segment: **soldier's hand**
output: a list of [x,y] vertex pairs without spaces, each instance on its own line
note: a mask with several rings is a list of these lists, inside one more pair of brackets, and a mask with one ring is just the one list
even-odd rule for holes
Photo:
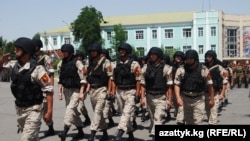
[[84,100],[84,93],[79,93],[79,98],[80,100]]
[[214,100],[215,99],[210,99],[209,102],[209,106],[212,107],[213,107],[215,103]]
[[51,122],[52,118],[52,113],[51,112],[47,112],[44,116],[44,121],[47,123]]
[[141,101],[140,102],[142,106],[145,106],[145,98],[141,98]]
[[170,109],[172,105],[172,102],[168,100],[167,101],[167,108]]
[[136,104],[140,102],[140,96],[138,95],[136,95],[134,99],[134,100]]
[[3,55],[1,61],[5,62],[9,60],[10,54],[11,53],[7,53]]
[[63,99],[62,93],[60,91],[58,94],[58,99],[61,100]]
[[180,98],[177,99],[177,104],[180,106],[184,105],[183,104],[183,100]]

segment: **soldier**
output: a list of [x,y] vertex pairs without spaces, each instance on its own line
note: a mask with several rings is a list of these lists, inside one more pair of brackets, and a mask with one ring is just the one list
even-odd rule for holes
[[11,90],[15,98],[16,111],[17,115],[18,126],[22,134],[21,141],[38,141],[39,139],[38,135],[40,130],[41,124],[41,120],[43,113],[43,100],[44,98],[43,93],[45,93],[47,102],[46,112],[43,117],[45,122],[47,123],[51,122],[52,118],[53,108],[53,87],[51,84],[50,79],[45,69],[42,65],[37,64],[37,62],[31,57],[35,52],[35,47],[34,42],[30,39],[25,37],[21,37],[16,40],[14,44],[15,48],[15,52],[17,61],[12,70],[11,79],[12,81],[11,86]]
[[[35,44],[35,52],[33,56],[35,60],[36,60],[38,64],[44,66],[44,67],[49,75],[50,76],[51,84],[53,87],[54,85],[54,68],[53,63],[51,57],[47,54],[45,52],[41,51],[41,49],[43,46],[42,41],[39,39],[35,39],[33,40]],[[53,126],[53,119],[50,123],[46,123],[49,129],[45,132],[45,136],[50,136],[55,134]],[[47,103],[46,99],[44,99],[44,103],[45,109],[46,110]],[[46,111],[45,112],[46,114]]]
[[61,141],[65,141],[68,132],[71,126],[71,124],[73,124],[77,127],[78,133],[72,138],[75,139],[79,139],[84,138],[84,133],[82,129],[82,122],[80,116],[81,115],[79,111],[78,110],[79,103],[80,100],[84,100],[86,98],[86,94],[84,94],[85,87],[86,83],[87,83],[85,78],[83,75],[84,65],[83,67],[82,61],[78,60],[77,59],[74,55],[74,47],[70,44],[63,44],[61,48],[62,54],[63,52],[63,57],[61,66],[60,70],[58,86],[58,96],[59,100],[63,100],[63,96],[62,93],[64,93],[65,97],[66,105],[66,109],[64,119],[64,130],[58,135],[61,139]]
[[[155,125],[162,125],[164,121],[164,118],[166,106],[166,102],[169,108],[171,106],[172,88],[173,83],[172,76],[172,67],[162,62],[163,57],[163,53],[161,49],[157,47],[152,47],[149,51],[148,55],[149,57],[149,62],[145,65],[143,66],[142,70],[142,74],[141,83],[142,87],[141,89],[142,93],[146,92],[146,98],[149,110],[151,122],[151,129],[150,133],[153,137],[154,140],[155,132]],[[142,104],[144,101],[144,95],[142,95]]]
[[90,127],[91,133],[90,137],[87,141],[94,141],[95,135],[97,131],[101,131],[103,132],[103,136],[101,137],[100,141],[103,141],[108,140],[107,125],[103,116],[103,112],[105,105],[105,101],[108,94],[111,94],[110,89],[111,91],[111,81],[110,77],[112,76],[112,69],[110,61],[104,57],[101,56],[102,49],[100,45],[95,43],[91,45],[90,44],[89,51],[90,57],[89,61],[89,65],[87,69],[87,80],[90,85],[90,90],[89,92],[90,96],[90,100],[93,108],[94,114]]
[[228,83],[225,91],[225,95],[224,99],[222,103],[223,103],[223,107],[224,106],[228,104],[229,88],[232,89],[233,85],[233,81],[232,83],[233,77],[233,71],[231,67],[229,66],[229,62],[227,61],[223,61],[223,66],[226,71],[227,71],[228,75]]
[[228,81],[227,80],[228,74],[226,70],[221,66],[221,62],[217,59],[217,54],[212,50],[208,50],[205,54],[205,65],[209,70],[213,82],[214,96],[214,106],[212,107],[209,106],[209,101],[210,99],[209,94],[207,88],[205,91],[205,108],[208,119],[208,121],[209,125],[213,125],[217,124],[218,118],[218,114],[217,116],[219,105],[220,100],[222,100],[224,96]]
[[[188,50],[185,55],[185,64],[183,67],[179,67],[176,72],[174,83],[175,84],[174,88],[177,102],[179,106],[183,106],[184,110],[184,118],[185,124],[190,125],[200,125],[202,122],[204,116],[205,104],[204,98],[205,94],[204,91],[207,86],[210,95],[210,99],[209,104],[211,107],[214,106],[213,87],[211,78],[208,68],[200,63],[199,64],[199,59],[197,51],[193,50]],[[181,95],[182,93],[182,97],[181,99]]]
[[[174,79],[176,72],[179,67],[183,67],[184,65],[185,54],[181,51],[176,51],[173,56],[173,64],[172,68],[173,80],[174,82]],[[176,96],[177,95],[173,94],[173,103],[175,108],[174,115],[176,117],[176,121],[177,125],[183,125],[185,124],[184,119],[183,105],[178,105],[177,103]],[[180,95],[181,97],[182,99],[182,95]],[[174,89],[173,90],[174,92]]]
[[[122,43],[118,46],[119,56],[119,60],[118,58],[114,65],[113,78],[114,85],[116,89],[116,93],[117,101],[121,108],[122,108],[120,121],[117,127],[118,131],[117,135],[114,140],[117,141],[121,141],[123,135],[125,131],[129,136],[128,141],[134,141],[132,121],[134,120],[135,104],[140,102],[140,79],[141,73],[140,75],[141,70],[140,66],[138,62],[129,57],[129,53],[130,55],[132,51],[132,48],[130,44],[126,43]],[[115,88],[111,90],[115,91]]]
[[[113,127],[115,125],[114,121],[112,117],[113,116],[111,110],[113,111],[116,112],[114,111],[115,109],[114,105],[115,95],[108,94],[109,98],[108,96],[105,102],[105,106],[103,112],[103,114],[104,118],[109,120],[108,127]],[[111,59],[109,55],[109,53],[107,49],[102,49],[102,51],[101,56],[104,57],[110,61],[111,61]],[[111,92],[111,86],[110,88],[109,86],[110,90],[107,91]]]
[[243,68],[243,80],[245,88],[248,88],[249,80],[249,75],[250,73],[248,64],[245,64]]
[[[84,101],[79,101],[80,103],[79,102],[79,107],[78,108],[81,114],[85,117],[85,121],[83,123],[84,126],[86,126],[90,125],[91,121],[89,117],[88,112],[84,103]],[[84,59],[84,55],[82,51],[78,50],[77,50],[75,54],[76,58],[81,61],[82,61],[83,65],[85,65],[83,61]]]
[[236,81],[238,88],[242,88],[241,87],[243,76],[243,68],[240,62],[238,62],[236,67],[234,71],[236,76]]

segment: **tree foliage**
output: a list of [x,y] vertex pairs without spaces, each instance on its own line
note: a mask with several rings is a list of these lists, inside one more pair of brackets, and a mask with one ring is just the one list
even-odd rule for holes
[[91,6],[87,6],[81,9],[81,13],[78,16],[71,24],[73,34],[75,38],[75,41],[80,42],[81,42],[80,49],[81,50],[84,52],[86,52],[88,47],[92,44],[95,43],[102,43],[102,41],[100,23],[104,21],[103,18],[102,13]]
[[40,39],[40,34],[38,33],[36,33],[33,37],[32,39]]

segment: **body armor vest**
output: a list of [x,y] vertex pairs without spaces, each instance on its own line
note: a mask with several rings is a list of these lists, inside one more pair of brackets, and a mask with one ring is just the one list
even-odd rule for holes
[[62,61],[62,64],[60,72],[60,83],[64,86],[62,87],[69,88],[80,88],[80,81],[81,81],[79,76],[78,73],[78,68],[76,67],[76,63],[77,59],[73,57],[69,60],[66,59],[68,58],[64,58]]
[[46,53],[45,52],[41,52],[41,54],[39,54],[39,55],[34,57],[38,64],[39,65],[43,65],[43,67],[45,63],[44,62],[45,57]]
[[93,62],[90,62],[90,63],[87,69],[88,74],[87,79],[88,83],[90,83],[92,85],[96,85],[98,87],[106,86],[108,85],[108,81],[109,79],[107,75],[107,73],[103,67],[103,65],[105,61],[105,59],[103,59],[101,63],[97,66],[95,66],[99,64],[95,63],[97,64],[93,64]]
[[160,93],[165,94],[166,90],[167,90],[166,83],[166,77],[163,76],[164,63],[163,65],[162,62],[159,66],[155,67],[150,63],[147,64],[146,74],[145,79],[147,92],[148,91],[152,92],[152,94],[156,93]]
[[210,70],[209,70],[211,74],[213,83],[213,87],[215,91],[220,91],[218,90],[222,89],[223,78],[221,77],[219,67],[218,66],[214,68]]
[[31,75],[33,71],[36,67],[37,66],[36,61],[32,59],[30,62],[30,69],[28,70],[24,70],[20,72],[18,71],[19,69],[17,63],[13,68],[11,78],[12,81],[11,86],[11,90],[15,98],[16,98],[15,103],[18,107],[27,107],[42,103],[44,96],[43,98],[43,93],[41,90],[41,86],[36,83],[31,81]]
[[205,85],[205,81],[201,74],[202,66],[202,64],[198,64],[198,67],[193,70],[190,71],[186,66],[187,65],[184,65],[185,71],[184,78],[182,80],[181,85],[182,83],[181,89],[182,91],[193,92],[200,92],[204,91]]
[[114,70],[114,81],[117,86],[122,85],[134,85],[135,87],[136,83],[135,75],[132,71],[131,73],[131,65],[133,61],[131,58],[127,63],[124,64],[120,63],[119,59],[117,62],[117,65],[115,69]]

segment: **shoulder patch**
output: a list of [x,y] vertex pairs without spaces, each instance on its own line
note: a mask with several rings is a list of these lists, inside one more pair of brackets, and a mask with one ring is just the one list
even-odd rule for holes
[[138,65],[134,70],[134,72],[135,76],[139,76],[140,75],[140,71]]
[[211,80],[212,77],[211,76],[210,71],[207,76],[207,79],[210,80]]
[[44,74],[41,79],[43,82],[48,83],[49,82],[49,78],[47,74]]

